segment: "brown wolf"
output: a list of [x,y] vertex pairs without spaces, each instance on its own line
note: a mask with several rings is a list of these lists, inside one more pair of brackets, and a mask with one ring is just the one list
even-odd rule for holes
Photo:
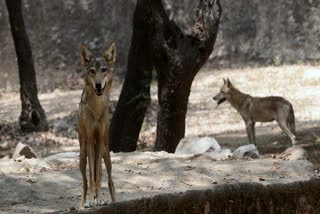
[[[102,200],[101,185],[101,179],[102,157],[104,160],[108,176],[108,184],[112,202],[115,202],[115,192],[111,174],[111,168],[112,168],[109,150],[109,134],[108,130],[109,126],[108,106],[113,73],[113,64],[115,63],[116,55],[116,48],[114,43],[112,43],[105,53],[103,58],[95,58],[88,48],[83,45],[81,46],[80,53],[82,63],[85,68],[85,87],[82,93],[81,100],[79,107],[78,132],[80,147],[80,169],[83,181],[82,190],[82,196],[80,208],[89,207],[105,204],[105,200]],[[87,181],[86,172],[87,156],[89,161],[90,189],[88,202],[86,202],[87,190]]]
[[270,122],[276,120],[280,127],[284,132],[291,140],[292,145],[296,144],[295,143],[295,120],[293,108],[291,104],[285,99],[281,97],[274,96],[264,97],[253,97],[240,91],[233,86],[229,79],[224,79],[224,84],[221,88],[219,93],[213,98],[218,104],[218,105],[222,103],[227,100],[240,114],[245,122],[247,134],[249,139],[249,142],[256,145],[255,132],[255,122]]

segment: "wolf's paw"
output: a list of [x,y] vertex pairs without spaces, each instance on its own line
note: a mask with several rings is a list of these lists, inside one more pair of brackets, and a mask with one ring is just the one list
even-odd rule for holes
[[107,204],[107,201],[102,199],[103,198],[97,198],[96,201],[96,205],[98,206],[102,206]]
[[87,201],[89,202],[85,203],[84,208],[87,208],[94,207],[94,205],[95,205],[93,201]]
[[84,204],[81,203],[79,209],[82,210],[84,209]]

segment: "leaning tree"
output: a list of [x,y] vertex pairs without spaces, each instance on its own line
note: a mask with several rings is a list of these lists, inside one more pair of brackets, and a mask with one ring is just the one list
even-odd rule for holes
[[130,152],[136,150],[137,142],[139,137],[139,133],[144,119],[145,113],[150,102],[150,86],[152,78],[152,71],[153,67],[151,55],[149,48],[147,31],[146,31],[144,19],[140,5],[141,4],[137,4],[134,14],[132,39],[128,59],[127,71],[125,79],[116,109],[112,118],[110,129],[110,150],[117,152]]
[[41,106],[38,98],[38,94],[36,82],[36,77],[35,70],[33,62],[32,53],[29,40],[25,29],[23,17],[22,10],[21,0],[6,0],[7,7],[9,16],[9,20],[17,57],[20,83],[20,96],[22,104],[22,111],[19,120],[21,130],[26,131],[44,131],[48,130],[48,127],[44,111]]
[[[174,152],[176,147],[185,134],[185,121],[189,96],[193,79],[210,55],[213,49],[218,31],[220,18],[222,10],[219,0],[199,0],[191,35],[185,35],[176,23],[168,18],[163,6],[161,0],[138,0],[136,8],[135,21],[139,17],[139,22],[134,22],[133,36],[129,61],[139,56],[141,61],[141,65],[140,69],[128,70],[123,88],[115,114],[111,124],[111,143],[119,144],[116,148],[125,148],[128,142],[130,145],[130,150],[116,150],[119,151],[133,151],[137,143],[137,137],[140,131],[142,122],[138,123],[132,123],[132,120],[144,118],[145,109],[139,109],[139,101],[145,101],[149,103],[150,97],[149,93],[151,72],[149,64],[145,62],[149,59],[148,54],[151,55],[152,64],[156,70],[158,82],[158,91],[159,109],[157,119],[157,132],[156,137],[155,150],[164,150],[168,152]],[[114,121],[118,120],[121,116],[117,115],[117,112],[125,112],[129,116],[129,122],[120,123],[116,124]],[[130,136],[124,134],[129,132],[118,132],[117,137],[124,141],[114,140],[115,136],[112,132],[116,133],[117,129],[124,130],[130,130]],[[124,108],[134,100],[137,100],[133,108]],[[137,36],[134,31],[138,29],[141,30],[143,36]],[[138,45],[136,53],[132,55],[132,46]],[[135,136],[130,143],[124,138]],[[141,81],[137,83],[134,77],[135,75]]]

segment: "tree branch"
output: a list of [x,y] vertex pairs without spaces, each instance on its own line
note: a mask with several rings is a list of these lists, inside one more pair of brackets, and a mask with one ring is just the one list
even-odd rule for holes
[[171,58],[172,52],[177,49],[177,43],[180,38],[184,36],[181,30],[174,21],[171,21],[166,13],[161,0],[138,0],[138,4],[140,4],[143,11],[150,38],[152,38],[151,43],[152,49],[158,53],[155,53],[163,58],[167,58],[167,59]]
[[222,13],[222,8],[220,2],[220,0],[200,0],[199,3],[194,21],[194,25],[192,31],[192,36],[198,39],[201,43],[201,45],[203,49],[211,52],[215,43],[219,27],[220,17]]

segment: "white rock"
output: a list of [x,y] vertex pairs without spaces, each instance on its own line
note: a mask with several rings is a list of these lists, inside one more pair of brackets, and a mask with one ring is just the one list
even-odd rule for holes
[[14,159],[22,156],[26,156],[24,157],[28,159],[33,158],[37,158],[36,154],[33,151],[31,147],[22,143],[19,143],[16,147],[16,148],[14,152],[13,157]]
[[200,137],[202,138],[196,137],[193,137],[189,138],[183,138],[179,143],[175,151],[175,154],[200,154],[209,151],[213,151],[220,150],[221,148],[217,141],[214,138],[210,137]]
[[238,158],[249,157],[255,159],[260,158],[259,153],[255,145],[254,144],[250,144],[248,145],[242,146],[236,149],[233,154],[232,157],[234,158]]

